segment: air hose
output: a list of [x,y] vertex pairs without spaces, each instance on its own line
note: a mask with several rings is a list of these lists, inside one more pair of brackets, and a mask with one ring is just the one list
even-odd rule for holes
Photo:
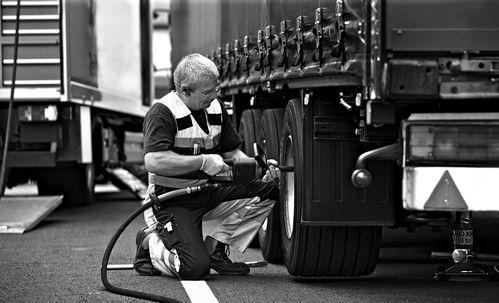
[[119,227],[111,239],[107,246],[102,260],[101,271],[101,279],[103,284],[106,289],[113,293],[136,298],[158,302],[173,303],[181,303],[181,301],[175,299],[139,291],[122,288],[115,286],[108,281],[108,265],[111,254],[118,240],[128,226],[140,215],[147,209],[151,207],[158,207],[160,203],[161,203],[172,198],[191,194],[203,191],[208,191],[221,185],[214,183],[216,184],[207,184],[195,187],[191,187],[175,190],[159,195],[160,196],[151,195],[144,201],[143,205],[134,211]]
[[10,132],[14,99],[14,95],[16,83],[17,65],[18,52],[19,38],[20,10],[21,5],[20,4],[21,0],[17,0],[16,7],[16,17],[14,39],[14,51],[13,62],[12,79],[8,109],[7,116],[7,122],[5,135],[3,155],[3,160],[1,161],[0,178],[0,195],[2,194],[1,190],[3,189],[7,178],[5,177],[7,157],[8,151],[8,147],[10,139]]

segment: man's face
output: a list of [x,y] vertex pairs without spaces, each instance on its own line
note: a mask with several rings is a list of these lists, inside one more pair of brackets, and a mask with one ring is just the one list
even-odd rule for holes
[[207,81],[201,83],[196,89],[192,89],[189,98],[189,103],[188,107],[192,110],[198,110],[208,108],[213,99],[217,98],[220,87],[220,83],[218,82]]

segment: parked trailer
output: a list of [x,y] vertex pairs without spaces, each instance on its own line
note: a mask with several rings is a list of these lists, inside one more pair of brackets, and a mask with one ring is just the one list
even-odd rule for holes
[[[405,226],[410,229],[420,225],[438,226],[456,220],[464,229],[471,230],[469,211],[499,211],[493,182],[499,178],[499,85],[497,79],[499,72],[499,2],[491,0],[422,1],[412,0],[335,0],[299,1],[258,0],[238,1],[221,0],[201,1],[173,0],[171,10],[172,60],[173,66],[187,53],[199,52],[212,58],[219,68],[223,91],[221,98],[227,105],[244,140],[243,148],[249,155],[251,143],[255,141],[263,145],[270,157],[279,159],[280,165],[294,166],[294,171],[281,177],[281,199],[260,233],[263,256],[270,261],[284,261],[290,274],[298,276],[360,276],[372,273],[377,263],[383,227]],[[470,239],[455,233],[455,243],[470,244]],[[472,249],[460,251],[471,257]]]
[[[6,165],[10,170],[8,186],[31,179],[37,180],[38,192],[42,194],[64,193],[66,203],[77,204],[87,204],[92,202],[95,177],[109,167],[142,163],[142,120],[152,100],[152,83],[151,46],[152,16],[149,1],[120,0],[115,1],[57,0],[27,1],[22,0],[20,10],[19,49],[13,117],[13,122]],[[7,106],[10,95],[14,57],[15,18],[17,1],[1,0],[1,41],[0,55],[2,62],[0,77],[0,123],[2,138],[0,145],[4,143],[7,117]]]

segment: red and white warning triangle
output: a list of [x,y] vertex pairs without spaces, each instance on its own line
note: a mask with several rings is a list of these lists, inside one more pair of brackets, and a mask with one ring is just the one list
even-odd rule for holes
[[450,174],[448,170],[446,170],[438,182],[425,204],[423,209],[432,210],[467,210],[468,207],[464,199]]

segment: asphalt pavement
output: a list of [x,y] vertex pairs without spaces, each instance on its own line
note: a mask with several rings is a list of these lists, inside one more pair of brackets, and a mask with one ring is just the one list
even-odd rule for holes
[[[480,280],[440,282],[433,280],[434,273],[442,262],[430,260],[431,250],[447,250],[451,245],[450,232],[447,228],[440,233],[434,233],[428,228],[419,228],[412,234],[403,229],[385,229],[379,263],[374,273],[370,277],[342,279],[302,279],[289,276],[284,265],[272,264],[263,268],[254,268],[249,276],[229,277],[212,274],[206,282],[219,302],[499,302],[499,282],[484,281]],[[105,247],[118,226],[140,204],[134,196],[126,192],[111,192],[98,194],[95,204],[85,207],[59,207],[32,230],[24,234],[0,234],[0,302],[147,302],[110,293],[103,287],[100,276],[100,266]],[[133,271],[116,271],[109,274],[110,282],[118,286],[175,298],[189,303],[189,297],[179,281],[164,276],[156,277],[144,277],[136,275]],[[475,214],[475,220],[479,247],[483,253],[499,253],[499,213],[487,214]],[[133,259],[135,248],[135,233],[143,224],[140,218],[132,224],[118,244],[111,259],[111,263],[129,264]],[[258,249],[251,248],[244,255],[233,250],[231,259],[246,261],[262,260]]]

